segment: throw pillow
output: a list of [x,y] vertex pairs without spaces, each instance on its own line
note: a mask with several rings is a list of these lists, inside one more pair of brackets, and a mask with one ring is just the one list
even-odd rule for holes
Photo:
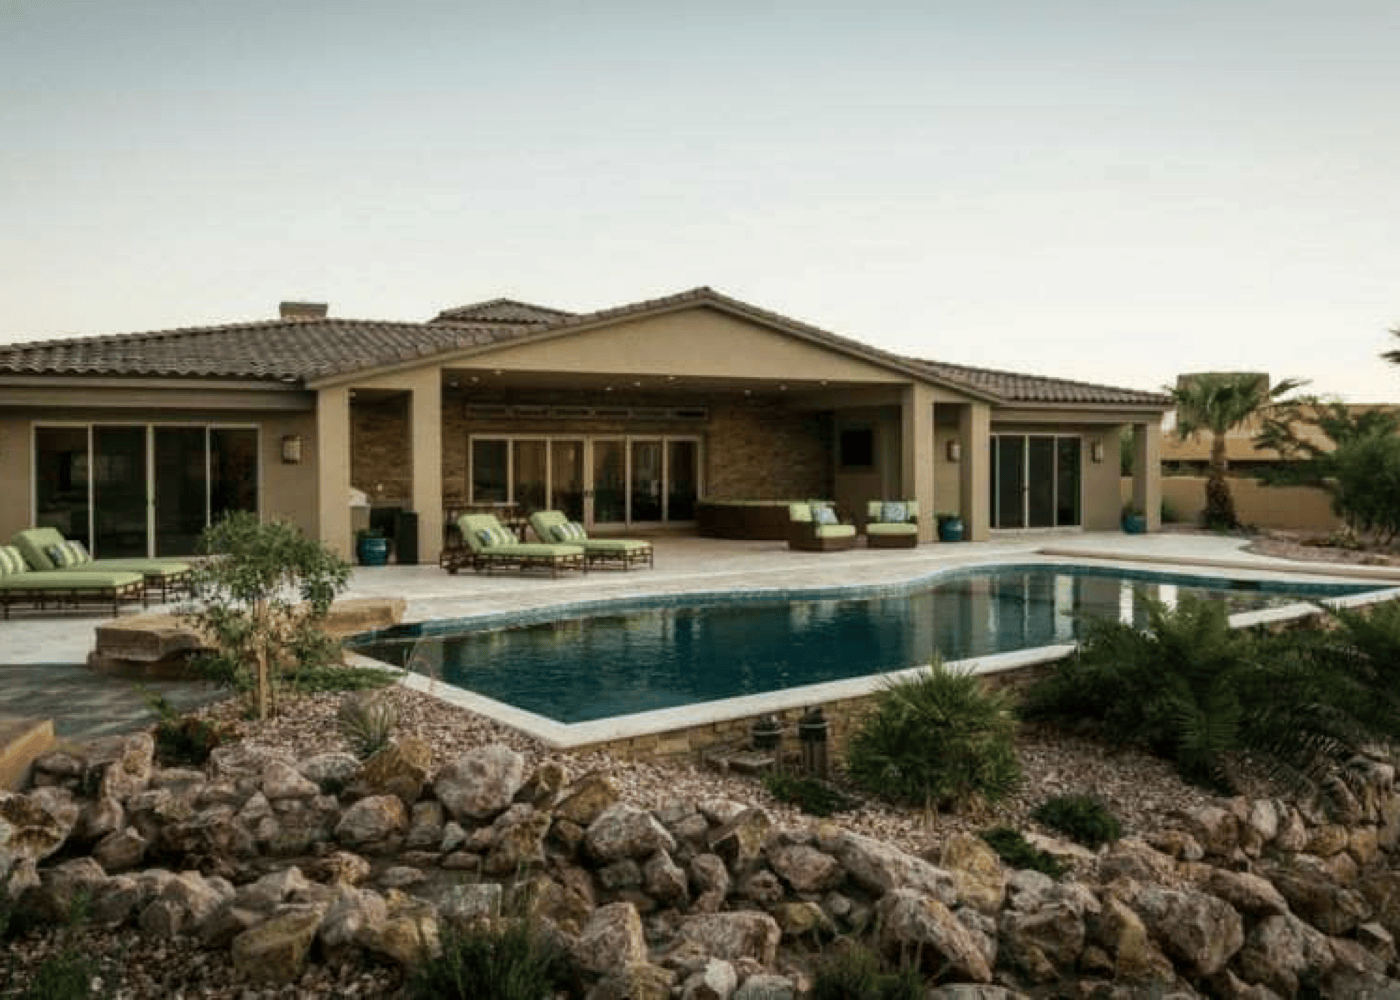
[[568,538],[572,541],[581,541],[587,539],[587,533],[583,526],[577,522],[570,522],[567,524],[568,532]]
[[64,543],[64,547],[69,557],[68,566],[77,566],[86,564],[92,561],[90,555],[81,541],[73,541],[71,540]]
[[509,545],[514,542],[514,536],[504,528],[482,528],[476,533],[484,546],[488,548]]
[[0,546],[0,577],[22,573],[25,569],[25,563],[23,557],[17,548],[9,546]]
[[885,501],[882,506],[881,520],[886,523],[902,523],[908,520],[908,514],[905,502],[893,502]]
[[831,507],[824,505],[817,505],[813,504],[812,509],[813,521],[819,525],[834,525],[839,523],[836,513]]
[[569,529],[570,525],[567,523],[562,523],[551,526],[549,532],[555,542],[566,542],[569,536]]
[[56,568],[65,568],[68,564],[69,555],[64,546],[59,544],[49,546],[45,549],[45,553]]

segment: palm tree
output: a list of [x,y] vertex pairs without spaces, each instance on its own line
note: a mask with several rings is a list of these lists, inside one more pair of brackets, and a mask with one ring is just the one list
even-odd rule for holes
[[1267,375],[1252,373],[1207,373],[1182,377],[1176,387],[1165,387],[1175,403],[1177,410],[1176,435],[1182,439],[1196,439],[1204,431],[1212,435],[1209,473],[1206,489],[1205,521],[1208,526],[1233,528],[1239,525],[1227,480],[1226,434],[1232,429],[1278,405],[1286,403],[1281,397],[1306,384],[1306,380],[1285,379],[1270,388]]

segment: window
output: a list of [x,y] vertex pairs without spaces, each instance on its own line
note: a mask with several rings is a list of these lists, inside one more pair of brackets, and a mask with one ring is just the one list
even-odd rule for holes
[[874,464],[874,433],[871,427],[852,427],[841,429],[838,439],[838,465],[844,468],[872,468]]

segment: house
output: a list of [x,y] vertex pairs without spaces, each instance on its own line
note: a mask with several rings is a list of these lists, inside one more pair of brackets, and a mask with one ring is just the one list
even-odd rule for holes
[[[1133,496],[1155,519],[1159,486],[1159,424],[1169,401],[1153,393],[953,365],[890,353],[704,288],[582,315],[502,298],[446,310],[424,323],[329,317],[324,306],[287,302],[274,320],[0,346],[0,538],[33,523],[53,524],[102,555],[189,553],[204,526],[230,508],[289,520],[344,554],[351,548],[351,488],[377,506],[400,506],[418,513],[421,560],[436,557],[443,525],[455,507],[503,501],[561,508],[597,529],[693,525],[698,500],[832,497],[851,510],[874,498],[918,498],[923,512],[959,512],[973,540],[1007,529],[1066,527],[1113,529],[1119,520],[1118,440],[1131,427],[1139,456]],[[921,522],[923,540],[934,538],[933,517]]]

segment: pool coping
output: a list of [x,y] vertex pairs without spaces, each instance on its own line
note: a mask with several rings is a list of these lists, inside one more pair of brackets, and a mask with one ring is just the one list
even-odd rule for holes
[[[899,680],[922,674],[927,665],[741,696],[575,723],[563,723],[408,669],[401,669],[364,655],[346,651],[347,663],[395,670],[403,686],[489,718],[536,739],[552,750],[570,750],[866,697]],[[1275,624],[1319,614],[1325,607],[1354,608],[1400,597],[1400,573],[1356,573],[1360,567],[1340,567],[1354,572],[1301,571],[1295,567],[1216,559],[1090,554],[1050,547],[1013,560],[991,558],[883,583],[806,588],[757,587],[722,591],[689,591],[655,597],[654,606],[744,595],[741,599],[778,600],[796,597],[816,600],[912,590],[933,579],[996,566],[1057,566],[1067,559],[1092,568],[1140,569],[1141,564],[1198,568],[1204,571],[1193,575],[1210,579],[1240,579],[1239,574],[1319,578],[1301,582],[1357,581],[1390,582],[1392,586],[1353,595],[1343,595],[1230,615],[1231,628]],[[1066,643],[950,661],[947,666],[979,675],[994,675],[1054,662],[1073,653],[1078,644]],[[451,620],[484,624],[499,621],[547,620],[582,614],[621,604],[636,605],[637,597],[617,597],[587,601],[573,601],[510,612],[493,612]]]

